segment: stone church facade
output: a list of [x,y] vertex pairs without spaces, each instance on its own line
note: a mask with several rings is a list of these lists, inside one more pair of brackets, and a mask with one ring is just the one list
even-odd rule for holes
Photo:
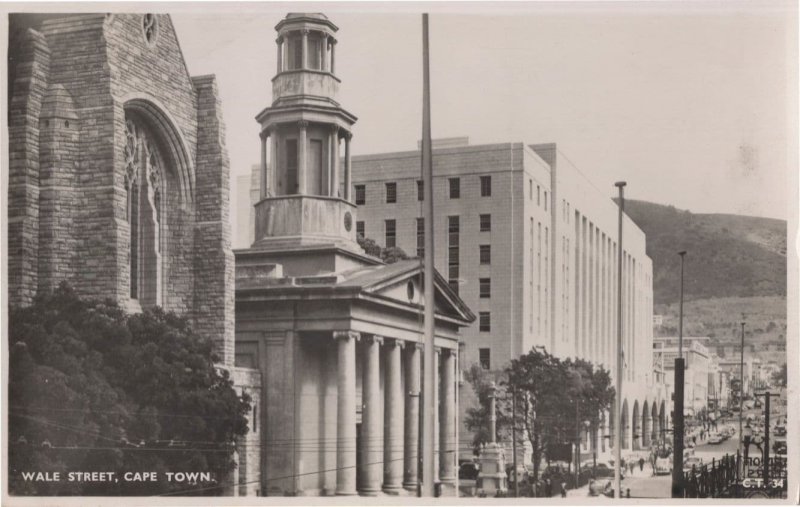
[[229,210],[229,167],[221,105],[214,76],[189,76],[169,15],[153,14],[10,15],[8,254],[9,302],[27,305],[39,291],[49,291],[65,280],[84,296],[112,298],[130,312],[156,305],[189,316],[197,332],[213,338],[222,364],[233,366],[234,260],[230,247]]

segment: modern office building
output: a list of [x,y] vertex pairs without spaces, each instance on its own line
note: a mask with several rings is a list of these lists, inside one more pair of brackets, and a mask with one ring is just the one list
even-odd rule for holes
[[[471,146],[465,137],[433,141],[435,265],[479,319],[464,331],[463,368],[476,363],[489,370],[500,370],[511,360],[541,345],[557,356],[586,358],[613,371],[616,330],[618,207],[611,198],[617,189],[598,190],[553,144],[528,145],[520,142]],[[648,445],[653,433],[637,431],[639,424],[665,421],[664,396],[656,391],[652,366],[652,263],[645,253],[645,234],[625,215],[623,229],[623,312],[624,352],[623,405],[624,449]],[[420,178],[420,152],[414,151],[353,156],[353,199],[359,207],[358,233],[384,246],[398,246],[411,256],[422,256],[425,224],[422,218],[423,183]],[[474,402],[469,387],[462,390],[462,408]],[[605,450],[605,441],[597,434],[596,445]],[[463,432],[462,445],[470,437]],[[641,438],[629,445],[635,434]]]

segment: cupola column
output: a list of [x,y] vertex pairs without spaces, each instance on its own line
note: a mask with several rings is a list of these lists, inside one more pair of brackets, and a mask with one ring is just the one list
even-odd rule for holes
[[301,69],[308,69],[308,38],[309,30],[304,28],[301,32],[302,36],[302,44],[301,49],[302,53],[301,62]]
[[349,202],[351,198],[352,177],[351,170],[351,153],[350,144],[352,136],[352,132],[346,132],[344,136],[345,142],[345,178],[344,199]]
[[261,141],[261,154],[260,187],[260,196],[262,199],[266,197],[268,189],[267,188],[267,146],[268,132],[264,132],[262,131],[260,135]]
[[283,37],[279,37],[276,39],[277,53],[277,73],[281,73],[283,69],[283,41]]
[[275,178],[276,178],[277,167],[278,157],[277,159],[278,149],[277,125],[268,131],[268,135],[270,140],[270,162],[267,168],[266,184],[267,190],[266,197],[275,196],[277,190]]
[[[307,133],[308,121],[299,121],[298,124],[299,129],[298,154],[298,194],[306,194],[307,168]],[[304,32],[304,42],[306,36]]]
[[328,61],[327,63],[328,55],[328,35],[324,32],[321,39],[322,57],[322,71],[328,71]]
[[335,75],[335,53],[336,41],[335,39],[331,39],[331,49],[330,68],[330,72]]

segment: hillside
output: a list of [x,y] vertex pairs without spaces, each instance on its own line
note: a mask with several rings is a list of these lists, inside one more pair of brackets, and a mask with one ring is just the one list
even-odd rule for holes
[[635,200],[625,200],[625,212],[647,235],[647,253],[653,262],[654,303],[667,304],[678,301],[680,285],[680,258],[676,253],[686,249],[684,290],[686,300],[731,297],[786,296],[786,222],[781,220],[725,214],[696,214],[670,206]]

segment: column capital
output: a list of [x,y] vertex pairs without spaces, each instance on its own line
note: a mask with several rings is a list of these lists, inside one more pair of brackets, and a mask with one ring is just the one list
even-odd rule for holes
[[377,335],[366,335],[365,340],[364,338],[365,343],[370,344],[375,344],[382,345],[384,342],[384,337]]
[[305,120],[301,120],[297,122],[297,126],[301,129],[307,129],[308,125],[309,127],[309,122]]
[[337,134],[340,129],[340,127],[338,125],[334,124],[329,126],[332,133]]
[[396,338],[385,338],[385,345],[388,347],[397,347],[404,350],[406,342],[400,339]]
[[352,339],[358,342],[361,338],[361,333],[355,331],[349,330],[336,330],[332,333],[334,340],[341,340],[339,339],[345,340]]
[[283,35],[276,37],[276,44],[281,44],[283,43],[285,39]]
[[352,140],[353,135],[350,131],[343,129],[339,129],[339,136],[344,139],[348,141]]
[[307,28],[304,28],[300,30],[302,35],[307,37],[311,30]]

